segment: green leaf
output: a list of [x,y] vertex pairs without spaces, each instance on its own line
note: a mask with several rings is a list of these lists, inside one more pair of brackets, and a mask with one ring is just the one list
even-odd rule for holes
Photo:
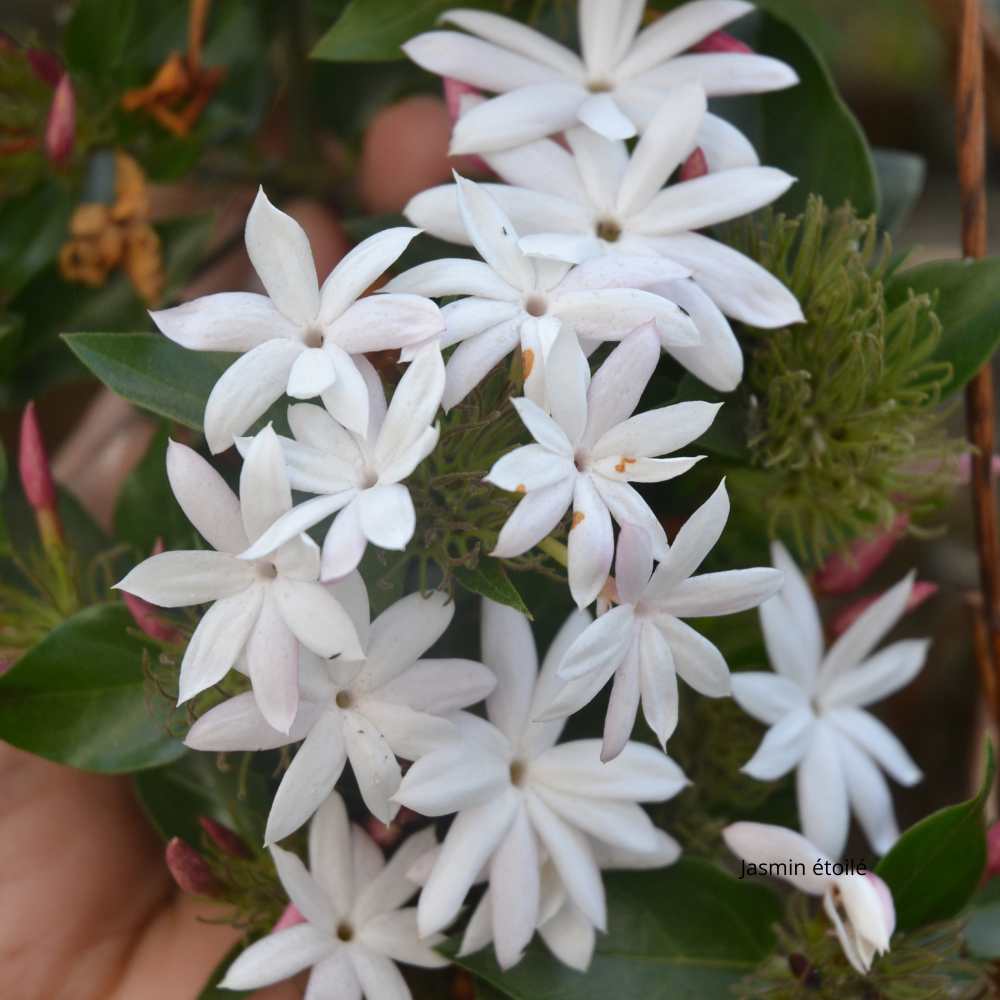
[[188,752],[174,763],[137,774],[134,783],[138,799],[151,823],[165,840],[178,835],[190,844],[197,846],[202,836],[197,817],[209,816],[238,833],[252,849],[263,843],[264,821],[270,806],[268,784],[263,775],[250,770],[241,779],[239,755],[231,755],[224,770],[220,767],[214,754]]
[[57,762],[100,773],[125,773],[158,766],[176,759],[186,751],[182,743],[167,733],[166,725],[172,709],[160,695],[149,696],[144,673],[144,656],[158,656],[158,647],[137,636],[131,617],[122,604],[106,604],[85,609],[61,624],[19,660],[0,680],[0,737],[18,747]]
[[66,235],[72,204],[69,192],[61,185],[53,181],[38,186],[22,197],[10,199],[0,205],[0,232],[4,232],[4,239],[0,241],[0,298],[12,297],[32,278],[53,261]]
[[992,744],[988,744],[986,769],[982,785],[977,795],[970,800],[935,812],[906,831],[874,870],[891,889],[895,905],[898,930],[910,930],[953,917],[963,909],[975,893],[985,866],[987,850],[983,808],[993,786],[996,769],[995,753]]
[[111,80],[124,55],[136,4],[135,0],[78,0],[64,35],[65,56],[71,71]]
[[909,218],[923,191],[926,175],[926,160],[920,155],[892,149],[874,149],[873,154],[879,187],[881,203],[878,220],[881,227],[891,233],[898,233]]
[[103,382],[120,395],[139,406],[189,427],[200,430],[207,397],[219,376],[232,360],[232,355],[191,351],[179,346],[158,333],[80,333],[64,335],[64,339],[76,356]]
[[501,561],[487,556],[480,559],[476,567],[472,569],[460,568],[455,571],[455,577],[465,589],[499,603],[513,608],[531,619],[531,613],[520,594],[509,578]]
[[775,941],[772,926],[782,916],[776,896],[766,887],[736,880],[705,861],[684,858],[669,868],[654,872],[624,872],[607,875],[608,935],[599,935],[591,967],[585,976],[564,967],[537,942],[529,948],[521,963],[506,973],[498,969],[490,949],[455,961],[477,975],[504,996],[520,1000],[605,1000],[609,997],[638,998],[645,1000],[695,1000],[729,996],[733,985],[771,953]]
[[886,289],[887,303],[890,308],[906,300],[910,290],[917,294],[930,294],[935,301],[935,310],[942,324],[942,338],[932,359],[950,364],[954,374],[944,394],[951,395],[961,390],[990,358],[1000,343],[1000,297],[996,294],[1000,283],[1000,258],[987,258],[982,260],[953,260],[927,263],[895,274]]

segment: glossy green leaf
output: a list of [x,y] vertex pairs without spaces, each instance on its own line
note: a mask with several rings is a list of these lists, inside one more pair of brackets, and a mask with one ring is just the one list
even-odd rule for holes
[[935,302],[935,310],[942,324],[942,339],[934,354],[934,360],[949,363],[954,371],[946,395],[960,391],[994,353],[1000,343],[1000,296],[996,293],[1000,285],[1000,258],[987,258],[979,261],[952,260],[927,263],[895,274],[886,289],[888,305],[892,306],[904,301],[911,290],[917,294],[930,294]]
[[158,766],[176,759],[185,752],[181,742],[168,734],[166,724],[172,710],[163,697],[148,688],[144,670],[144,658],[158,656],[158,648],[136,635],[132,620],[123,604],[104,604],[85,609],[60,625],[20,659],[0,681],[0,738],[18,747],[63,764],[101,773],[125,773]]
[[694,1000],[730,996],[733,985],[770,954],[774,944],[772,925],[780,919],[781,911],[776,896],[766,887],[736,880],[707,862],[684,858],[669,868],[653,872],[621,872],[605,876],[608,901],[608,934],[599,936],[589,972],[584,976],[563,966],[535,940],[520,964],[504,974],[496,964],[490,949],[457,961],[504,996],[519,1000],[605,1000],[610,996],[648,1000]]
[[878,221],[882,228],[894,234],[899,232],[908,220],[923,192],[927,169],[925,159],[920,155],[898,150],[876,148],[873,152],[879,187],[881,204]]
[[67,63],[72,73],[84,73],[96,78],[111,78],[124,56],[131,26],[139,0],[78,0],[65,32],[64,45]]
[[65,335],[64,339],[76,356],[103,382],[121,396],[141,407],[195,429],[201,429],[205,402],[218,377],[233,359],[231,355],[191,351],[177,345],[158,333],[79,333]]
[[893,894],[898,930],[909,930],[953,917],[967,905],[975,892],[985,867],[987,846],[983,809],[994,783],[996,768],[994,748],[989,743],[986,770],[981,788],[975,797],[963,803],[937,811],[907,830],[877,866],[876,873],[885,880]]
[[531,613],[517,589],[511,581],[500,560],[484,556],[479,561],[476,567],[471,569],[460,568],[455,571],[455,577],[465,589],[501,604],[509,606],[531,618]]

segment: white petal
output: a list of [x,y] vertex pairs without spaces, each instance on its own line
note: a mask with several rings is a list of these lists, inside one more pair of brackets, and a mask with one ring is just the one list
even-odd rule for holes
[[628,165],[628,153],[624,143],[607,139],[585,126],[566,130],[566,139],[573,153],[577,169],[594,211],[608,213],[613,212],[620,184]]
[[[508,184],[582,203],[586,202],[587,195],[582,185],[578,168],[573,155],[557,142],[546,138],[522,144],[514,148],[487,152],[483,158],[494,172]],[[587,129],[581,127],[570,131],[585,132],[589,135],[596,135]]]
[[377,617],[372,624],[367,653],[368,661],[359,683],[365,691],[375,691],[410,667],[444,634],[454,615],[455,606],[444,592],[439,591],[426,596],[419,593],[410,594],[391,605]]
[[347,711],[343,729],[347,752],[363,801],[371,813],[383,823],[390,824],[399,808],[389,799],[397,792],[401,778],[400,766],[386,740],[370,721],[361,712]]
[[635,635],[623,660],[615,673],[604,724],[601,757],[602,762],[607,763],[619,755],[627,743],[634,727],[640,700],[639,647],[639,635]]
[[484,664],[462,659],[422,659],[406,669],[392,681],[378,689],[379,700],[407,706],[417,711],[441,715],[478,703],[488,696],[496,685],[496,677]]
[[479,873],[511,826],[518,808],[518,796],[511,790],[483,804],[459,813],[448,832],[431,875],[421,892],[418,909],[418,925],[422,936],[434,933],[448,926],[457,915],[465,896],[475,881]]
[[618,22],[621,12],[621,4],[617,2],[609,3],[598,0],[580,0],[578,15],[580,42],[586,68],[591,78],[605,76],[611,70],[618,39]]
[[631,524],[626,524],[621,529],[618,540],[615,567],[615,585],[621,604],[637,604],[651,576],[653,561],[648,536],[642,528]]
[[792,293],[771,274],[746,256],[719,242],[697,233],[679,233],[674,235],[661,237],[651,241],[660,253],[690,268],[693,280],[706,292],[726,315],[759,328],[774,328],[803,322],[802,310]]
[[303,1000],[323,1000],[327,997],[335,997],[339,1000],[362,1000],[362,990],[346,948],[340,947],[328,958],[324,959],[315,965],[310,975]]
[[618,665],[627,652],[632,642],[635,625],[634,611],[631,606],[622,605],[601,616],[586,628],[567,650],[557,670],[558,677],[568,680],[604,670],[605,666]]
[[729,392],[735,389],[742,379],[744,362],[742,350],[726,318],[708,295],[691,279],[656,286],[650,289],[677,303],[688,314],[700,337],[699,343],[691,348],[665,343],[663,348],[684,367],[704,383],[721,392]]
[[710,427],[721,404],[694,401],[674,404],[643,412],[612,428],[597,440],[592,453],[595,458],[623,455],[634,457],[655,457],[671,453],[697,439]]
[[595,600],[608,578],[614,553],[614,542],[610,515],[607,508],[589,476],[577,476],[573,501],[573,518],[568,539],[568,571],[570,591],[579,608],[586,607]]
[[590,95],[582,86],[569,83],[553,82],[526,85],[485,102],[471,109],[461,117],[454,127],[450,149],[452,155],[477,152],[487,153],[512,147],[560,132],[576,122],[578,111]]
[[397,260],[420,231],[410,227],[391,227],[369,237],[349,251],[339,262],[323,283],[320,293],[321,302],[320,317],[323,325],[328,325],[340,316]]
[[523,554],[552,532],[558,524],[572,499],[575,475],[560,482],[528,494],[521,500],[502,528],[495,547],[491,554],[496,557],[507,558]]
[[276,846],[271,845],[270,850],[280,881],[291,901],[310,924],[329,933],[334,930],[335,914],[330,900],[296,854]]
[[348,659],[355,660],[363,659],[364,653],[351,618],[326,586],[319,584],[280,578],[270,587],[284,621],[302,645],[326,659],[338,654]]
[[508,302],[485,298],[469,297],[450,302],[440,311],[447,329],[439,342],[442,349],[484,333],[495,331],[504,332],[511,324],[507,321],[514,320],[518,326],[523,320],[523,308],[520,300],[521,296],[518,292],[518,302]]
[[847,838],[850,817],[846,784],[838,750],[838,737],[828,724],[818,719],[812,729],[812,741],[797,771],[797,791],[800,822],[804,835],[830,857],[836,859],[841,857]]
[[[862,613],[846,632],[841,635],[831,647],[822,663],[820,681],[823,691],[829,690],[837,677],[862,663],[872,650],[896,625],[904,613],[913,585],[915,574],[912,570],[909,574],[888,590]],[[909,652],[903,659],[909,665],[918,654],[922,665],[922,656],[918,647],[904,647]]]
[[404,454],[432,422],[439,406],[445,383],[445,366],[437,345],[431,345],[419,351],[398,383],[389,406],[374,449],[374,460],[379,469],[403,458]]
[[886,854],[899,837],[899,829],[896,821],[891,794],[886,780],[874,762],[848,739],[841,738],[836,741],[851,807],[875,852],[880,855]]
[[[406,838],[393,854],[389,861],[374,878],[358,885],[358,895],[351,915],[357,923],[364,925],[375,916],[397,910],[416,894],[417,885],[407,877],[407,873],[418,859],[437,847],[436,835],[433,828],[429,827]],[[416,926],[414,921],[413,930],[416,939]]]
[[616,102],[611,93],[598,93],[587,96],[578,107],[576,114],[577,120],[606,139],[613,140],[621,140],[631,138],[637,134],[636,126]]
[[351,862],[354,868],[354,877],[355,885],[361,886],[366,885],[376,878],[385,865],[385,859],[382,852],[365,830],[354,824],[351,829]]
[[462,259],[442,259],[423,263],[395,277],[383,287],[384,292],[411,293],[435,298],[459,295],[481,297],[497,308],[520,300],[520,292],[497,274],[491,266],[481,261]]
[[268,723],[281,732],[289,732],[299,704],[298,679],[298,664],[299,644],[283,619],[273,596],[265,594],[258,618],[246,644],[246,659],[254,693],[261,711]]
[[360,945],[349,949],[348,954],[364,996],[381,1000],[411,1000],[411,993],[400,971],[392,960]]
[[532,288],[534,275],[532,266],[518,246],[518,236],[512,223],[486,188],[467,180],[456,173],[455,178],[459,210],[471,243],[486,262],[506,283],[516,289],[526,291]]
[[494,946],[498,963],[502,969],[507,969],[518,963],[533,935],[538,918],[540,887],[538,845],[525,806],[520,804],[512,824],[493,856],[490,866],[490,889]]
[[349,901],[355,897],[355,886],[352,869],[352,829],[343,799],[335,793],[328,797],[318,810],[309,830],[308,852],[310,872],[333,904],[339,918],[347,913]]
[[355,302],[340,316],[325,328],[325,350],[335,345],[350,354],[412,346],[434,338],[444,332],[444,323],[439,309],[431,300],[422,296],[401,294],[381,294],[362,298]]
[[428,816],[438,816],[475,807],[495,799],[510,787],[509,765],[505,760],[486,752],[479,747],[456,743],[424,756],[410,767],[394,797],[402,805]]
[[837,708],[825,714],[825,718],[841,732],[845,734],[878,763],[894,780],[906,786],[911,786],[922,780],[922,773],[898,738],[881,722],[868,712],[853,708]]
[[643,497],[627,483],[613,481],[601,475],[594,468],[592,477],[594,484],[612,515],[619,525],[631,523],[643,528],[649,537],[654,558],[663,560],[667,551],[667,540],[664,528]]
[[611,844],[624,851],[639,854],[658,851],[660,846],[659,832],[642,808],[634,803],[572,795],[542,785],[532,786],[532,793],[539,797],[566,822],[580,829],[603,844]]
[[730,676],[724,657],[714,644],[688,625],[678,619],[665,615],[657,619],[657,624],[670,645],[676,671],[685,682],[706,697],[724,697],[731,692]]
[[209,710],[194,723],[185,738],[185,744],[193,749],[214,752],[276,749],[303,738],[312,726],[318,715],[316,706],[303,700],[291,730],[288,734],[277,731],[267,723],[257,706],[253,693],[248,691],[230,698]]
[[298,355],[289,373],[286,394],[298,399],[309,399],[319,396],[332,386],[336,379],[336,369],[329,353],[321,348],[308,348]]
[[732,693],[735,700],[744,711],[768,725],[773,725],[789,713],[809,706],[808,699],[802,688],[786,677],[764,672],[739,672],[732,675]]
[[502,489],[513,492],[528,492],[544,488],[575,474],[573,465],[568,458],[558,455],[538,443],[514,449],[498,460],[490,470],[487,481]]
[[357,710],[366,716],[384,738],[394,754],[407,760],[415,760],[458,739],[457,729],[449,720],[423,712],[416,711],[411,707],[384,701],[377,697],[363,697],[357,704]]
[[759,157],[753,145],[741,131],[724,119],[708,112],[703,118],[697,134],[697,143],[704,153],[710,172],[760,165]]
[[635,77],[630,83],[636,88],[647,90],[667,90],[693,82],[699,82],[711,98],[768,92],[787,88],[798,82],[798,76],[789,65],[771,57],[752,53],[689,53],[672,59]]
[[150,557],[135,567],[118,583],[114,586],[160,607],[180,607],[204,603],[238,594],[255,582],[256,576],[252,568],[227,553],[199,550],[166,552]]
[[[433,936],[425,941],[419,938],[417,923],[417,911],[413,907],[404,909],[381,913],[364,923],[358,935],[360,942],[371,950],[395,961],[426,968],[441,968],[449,964],[448,959],[434,951],[432,945],[442,943]],[[410,894],[417,886],[410,882]],[[336,1000],[341,1000],[339,994],[335,994]]]
[[215,602],[202,618],[188,644],[181,665],[179,680],[178,705],[221,681],[238,659],[257,619],[264,593],[261,586],[250,586],[239,593]]
[[316,320],[319,309],[319,287],[312,253],[306,233],[294,219],[274,207],[260,187],[247,219],[245,234],[247,250],[252,264],[272,301],[287,318],[301,326],[307,326]]
[[[547,396],[553,419],[571,444],[579,442],[587,422],[587,393],[589,381],[589,369],[574,331],[564,324],[555,339],[550,351],[546,352],[545,384]],[[524,411],[519,407],[519,413],[527,425]],[[534,427],[529,424],[529,428],[534,435]],[[601,293],[579,293],[584,295]]]
[[231,446],[235,437],[244,433],[284,393],[289,373],[296,359],[305,348],[300,342],[288,340],[270,340],[237,359],[220,377],[213,388],[206,403],[204,418],[205,435],[211,451],[216,454]]
[[380,469],[379,479],[382,484],[391,485],[408,478],[419,465],[436,449],[440,436],[440,427],[436,425],[424,429],[414,441],[394,459]]
[[511,402],[528,431],[537,442],[554,453],[569,458],[573,457],[573,447],[564,429],[535,403],[522,397],[512,399]]
[[166,469],[172,492],[188,519],[211,546],[221,552],[237,554],[246,547],[247,541],[241,522],[239,503],[235,495],[215,469],[191,448],[171,440],[167,446]]
[[[363,472],[356,446],[352,443],[355,454],[346,462],[339,455],[287,438],[279,437],[290,485],[293,490],[317,494],[333,494],[354,488],[362,477]],[[240,438],[236,442],[239,450],[244,454],[252,439]],[[300,406],[308,406],[312,404],[296,404]]]
[[666,744],[677,727],[679,702],[677,679],[670,647],[661,632],[651,624],[647,624],[641,630],[639,640],[639,674],[643,713],[649,727],[656,735],[662,749],[666,750]]
[[809,706],[803,706],[794,709],[782,718],[769,729],[754,755],[740,770],[759,781],[771,781],[783,776],[799,764],[810,745],[815,719]]
[[493,939],[492,914],[492,900],[488,889],[480,899],[473,912],[464,930],[458,956],[462,957],[478,952],[490,944]]
[[322,394],[322,401],[331,416],[348,430],[363,436],[369,434],[369,428],[375,419],[380,420],[384,414],[385,406],[380,384],[377,393],[372,393],[362,370],[368,363],[363,357],[353,358],[335,344],[327,343],[324,350],[331,359],[337,372],[337,377],[333,385]]
[[334,494],[319,496],[298,505],[279,518],[240,555],[243,560],[253,560],[262,558],[299,536],[308,529],[349,504],[358,495],[354,489],[347,489]]
[[701,575],[681,581],[657,606],[667,613],[679,617],[704,617],[734,614],[756,607],[776,593],[782,585],[782,574],[776,570],[764,567],[726,571]]
[[448,411],[462,401],[517,344],[519,340],[518,328],[520,320],[512,319],[500,323],[460,344],[450,357],[446,366],[446,385],[442,401],[443,408]]
[[364,553],[367,543],[367,539],[360,526],[359,505],[356,498],[340,512],[327,532],[322,547],[321,578],[324,582],[339,579],[356,569]]
[[[273,799],[265,833],[265,845],[270,845],[282,840],[306,823],[331,793],[343,770],[346,760],[343,732],[343,719],[340,711],[327,711],[322,713],[298,750],[283,777]],[[343,900],[331,894],[330,898],[338,906],[343,906]],[[312,864],[317,878],[321,878],[314,858]]]
[[340,465],[351,467],[357,465],[361,459],[357,444],[353,436],[332,417],[322,406],[306,403],[299,403],[289,406],[287,413],[288,422],[297,443],[335,460]]
[[591,463],[591,471],[602,479],[623,482],[658,483],[672,479],[684,474],[705,457],[697,456],[669,459],[635,458],[623,455],[599,459]]
[[[813,867],[816,862],[825,860],[818,848],[799,833],[782,827],[750,822],[737,822],[723,829],[723,838],[731,851],[746,862],[757,865],[769,865],[773,863],[783,863],[792,870],[791,874],[782,877],[801,891],[814,895],[822,895],[829,887],[831,880],[829,876],[815,874]],[[804,874],[797,874],[790,863],[804,867]]]
[[639,34],[625,59],[617,66],[617,73],[623,78],[640,73],[677,55],[737,18],[753,10],[753,5],[743,0],[706,0],[696,4],[685,4],[659,18]]
[[532,257],[575,263],[582,262],[602,252],[600,240],[589,232],[579,235],[570,235],[555,232],[530,235],[521,238],[520,245],[526,254]]
[[404,485],[396,484],[374,486],[361,492],[358,497],[358,508],[360,527],[367,540],[381,548],[402,551],[412,538],[416,522],[416,517],[409,491]]
[[243,292],[225,292],[205,296],[172,308],[150,312],[151,317],[157,326],[169,339],[191,350],[234,352],[243,353],[271,339],[290,339],[298,336],[300,328],[281,314],[269,298],[258,294]]
[[523,796],[532,825],[541,839],[571,899],[581,909],[596,928],[603,931],[606,925],[606,910],[604,890],[599,871],[586,838],[583,834],[562,820],[533,792],[529,791]]
[[645,288],[665,282],[675,283],[687,277],[687,269],[664,258],[655,256],[637,256],[621,254],[608,254],[586,260],[573,267],[553,291],[554,296],[570,291],[596,290],[615,288]]
[[647,127],[632,153],[618,192],[616,211],[623,216],[636,216],[636,223],[646,218],[647,206],[677,168],[690,154],[695,147],[698,129],[707,108],[704,89],[696,83],[679,86],[668,91],[663,95],[661,108]]
[[306,922],[263,937],[240,954],[229,967],[224,978],[219,984],[221,988],[235,990],[251,990],[276,983],[320,962],[330,954],[336,946],[330,935]]
[[240,478],[240,498],[242,521],[248,538],[255,540],[281,516],[291,510],[291,493],[280,444],[272,427],[268,425],[255,436],[245,457]]
[[832,681],[822,687],[820,698],[824,707],[869,705],[886,697],[910,683],[923,667],[931,640],[904,640],[893,644],[871,657],[855,669],[846,671],[834,677]]
[[600,340],[619,340],[646,324],[654,324],[662,342],[670,345],[693,346],[698,343],[698,332],[691,320],[676,304],[659,295],[637,289],[614,288],[601,290],[570,292],[560,295],[554,309],[554,314],[573,329],[579,337]]
[[539,928],[539,933],[548,948],[562,963],[579,972],[586,972],[590,965],[595,945],[596,934],[593,926],[582,912],[572,904],[567,904]]
[[481,605],[481,652],[483,663],[493,671],[497,678],[497,686],[487,700],[487,713],[490,720],[507,738],[513,747],[518,746],[529,719],[529,712],[538,670],[537,654],[530,624],[525,616],[509,607],[484,599]]

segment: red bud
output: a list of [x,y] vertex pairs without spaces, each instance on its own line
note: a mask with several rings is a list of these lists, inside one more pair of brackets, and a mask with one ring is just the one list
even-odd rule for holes
[[707,36],[701,41],[692,47],[690,51],[697,53],[729,53],[752,54],[753,50],[750,46],[725,31],[716,31]]
[[57,87],[64,75],[64,70],[58,58],[52,53],[38,49],[27,49],[26,57],[33,71],[38,78],[53,88]]
[[158,608],[142,599],[123,591],[122,596],[125,604],[138,628],[146,635],[160,642],[171,644],[178,644],[182,639],[182,633],[158,616]]
[[35,511],[55,510],[56,505],[56,493],[43,438],[38,421],[34,401],[30,401],[23,411],[20,429],[19,472],[21,481],[27,500]]
[[247,845],[238,834],[209,817],[203,816],[198,818],[199,824],[205,833],[222,852],[233,857],[246,858],[251,857],[251,853]]
[[217,896],[221,889],[221,885],[202,856],[193,848],[178,837],[174,837],[168,843],[165,850],[165,859],[167,867],[176,884],[185,893],[202,896]]
[[709,172],[707,160],[702,147],[696,147],[689,157],[684,162],[681,166],[679,172],[679,181],[685,181],[693,180],[706,175]]
[[45,131],[45,152],[50,161],[57,166],[61,166],[68,162],[74,148],[76,129],[76,112],[75,95],[69,74],[63,74],[54,92]]

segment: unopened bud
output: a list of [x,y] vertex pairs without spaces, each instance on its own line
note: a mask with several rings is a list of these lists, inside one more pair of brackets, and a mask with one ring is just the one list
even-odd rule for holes
[[65,74],[63,67],[58,58],[50,52],[33,48],[26,51],[26,57],[36,77],[53,88],[57,87]]
[[987,832],[987,861],[984,876],[986,880],[994,878],[1000,874],[1000,821],[992,825]]
[[202,829],[209,838],[223,853],[233,857],[244,858],[252,857],[250,850],[242,838],[235,832],[211,818],[206,816],[198,817],[198,822]]
[[832,556],[817,570],[813,578],[814,585],[820,593],[831,595],[847,594],[859,588],[882,564],[905,533],[909,524],[909,517],[905,513],[897,516],[889,528],[871,537],[857,541],[844,553]]
[[715,31],[707,36],[701,41],[692,47],[690,51],[697,53],[729,53],[752,54],[753,50],[750,46],[725,31]]
[[165,850],[165,859],[167,867],[176,884],[185,893],[201,896],[217,896],[221,889],[221,884],[209,867],[205,859],[198,852],[179,837],[174,837],[168,843]]
[[274,933],[306,922],[304,917],[294,903],[289,903],[278,920],[273,927],[271,933]]
[[[834,619],[831,629],[834,636],[840,636],[874,603],[883,595],[878,594],[867,597],[855,602],[845,609]],[[939,589],[937,584],[929,581],[916,581],[913,586],[903,613],[911,612],[935,594]]]
[[[445,76],[443,80],[443,89],[446,106],[453,127],[463,113],[463,98],[482,98],[482,92],[475,87],[451,77]],[[487,163],[479,156],[472,154],[468,154],[454,158],[462,164],[462,172],[489,173],[490,169]]]
[[64,73],[55,89],[45,130],[45,151],[50,162],[57,166],[63,166],[70,158],[75,144],[76,126],[76,108],[75,95],[69,73]]
[[416,813],[404,807],[397,814],[392,823],[386,825],[372,815],[366,823],[367,832],[378,845],[384,849],[388,849],[396,845],[403,836],[404,828],[418,818]]
[[180,631],[158,616],[159,609],[145,600],[123,591],[122,596],[127,608],[137,627],[145,634],[157,641],[169,644],[176,644],[182,641],[183,636]]
[[41,539],[44,547],[48,549],[61,543],[63,538],[62,526],[57,511],[57,496],[43,439],[38,421],[34,402],[30,401],[25,408],[21,419],[18,462],[20,480],[27,500],[35,513]]
[[701,147],[696,147],[695,149],[680,167],[679,174],[679,181],[689,181],[707,175],[709,171],[706,157]]

